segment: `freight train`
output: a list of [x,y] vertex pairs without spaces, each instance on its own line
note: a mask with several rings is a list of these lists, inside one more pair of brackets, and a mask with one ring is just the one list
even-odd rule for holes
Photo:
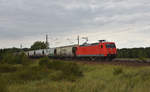
[[117,54],[117,52],[116,47],[114,42],[107,42],[104,40],[99,40],[99,42],[90,44],[86,44],[88,43],[81,45],[72,45],[59,47],[46,49],[34,50],[30,51],[26,51],[25,54],[30,57],[40,57],[45,56],[57,58],[80,58],[97,59],[109,59],[111,60],[115,58]]

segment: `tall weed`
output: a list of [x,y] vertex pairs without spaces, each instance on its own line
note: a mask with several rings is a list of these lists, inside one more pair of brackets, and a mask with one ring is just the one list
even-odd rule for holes
[[41,66],[45,66],[49,69],[56,71],[56,73],[52,74],[52,79],[57,80],[63,80],[63,79],[67,80],[74,81],[78,78],[84,75],[83,74],[83,73],[79,65],[73,62],[69,62],[54,60],[49,60],[46,58],[44,58],[40,60],[39,65]]
[[27,65],[31,63],[30,59],[23,53],[16,54],[10,53],[6,53],[4,54],[3,54],[1,62],[3,64],[7,63],[8,64],[20,64]]
[[8,92],[8,86],[5,80],[5,79],[0,77],[0,92]]
[[118,75],[122,73],[123,73],[123,69],[120,67],[116,67],[114,68],[113,69],[113,73],[114,75]]

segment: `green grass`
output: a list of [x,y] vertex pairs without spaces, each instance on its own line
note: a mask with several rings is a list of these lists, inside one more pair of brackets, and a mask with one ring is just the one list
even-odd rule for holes
[[[27,82],[23,84],[14,84],[9,86],[9,91],[14,92],[149,92],[150,88],[150,69],[149,67],[145,67],[137,68],[119,66],[103,65],[91,65],[93,66],[87,65],[82,66],[82,67],[84,71],[84,77],[79,80],[74,82],[66,81],[67,80],[61,81],[53,81],[46,79],[47,80],[42,80]],[[122,69],[120,73],[114,74],[115,71],[116,73],[116,69]]]
[[[112,65],[100,65],[79,64],[79,66],[74,63],[67,61],[69,62],[62,61],[58,61],[54,62],[52,59],[49,64],[46,60],[48,59],[42,59],[39,62],[41,65],[38,64],[38,61],[36,61],[29,66],[30,67],[24,66],[23,66],[24,71],[20,70],[20,65],[15,66],[17,70],[14,70],[18,72],[10,71],[1,73],[1,77],[0,83],[2,81],[5,85],[0,84],[0,90],[2,87],[3,92],[149,92],[150,90],[150,67],[132,67],[122,66],[116,65],[118,66]],[[70,81],[70,77],[72,80],[72,76],[79,75],[82,70],[83,75],[78,78],[79,77],[75,77],[76,81]],[[7,79],[9,79],[14,78],[14,77],[19,79],[17,80],[22,80],[22,82],[19,82],[15,81],[9,82]],[[5,82],[2,78],[6,78]],[[41,62],[41,61],[45,61],[45,63]],[[35,69],[31,69],[31,67],[33,68]],[[34,74],[34,76],[30,75]],[[63,77],[64,79],[60,78]],[[74,70],[77,69],[77,71]],[[14,74],[14,76],[11,75]],[[73,72],[75,73],[70,73]],[[22,77],[23,74],[23,79]]]

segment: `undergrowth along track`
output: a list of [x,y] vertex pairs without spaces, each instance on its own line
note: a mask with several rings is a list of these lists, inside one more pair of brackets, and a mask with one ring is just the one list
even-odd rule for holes
[[134,59],[115,59],[111,61],[107,60],[86,60],[82,59],[84,60],[80,59],[53,59],[56,60],[63,60],[76,62],[82,64],[89,64],[93,65],[98,64],[106,64],[110,65],[108,64],[112,65],[116,65],[131,66],[136,66],[134,67],[138,66],[136,67],[141,66],[150,66],[150,61],[149,60],[145,61]]
[[[53,60],[65,61],[72,62],[70,61],[75,62],[76,62],[80,64],[92,64],[90,65],[103,64],[101,65],[105,64],[104,65],[106,64],[111,65],[115,65],[130,66],[136,66],[134,67],[138,66],[136,67],[145,66],[150,66],[150,60],[142,61],[143,60],[131,59],[118,59],[118,58],[111,60],[113,61],[105,60],[94,60],[84,59],[80,59],[74,58],[76,59],[70,58],[51,58],[51,57],[48,59]],[[38,58],[32,58],[33,60]]]

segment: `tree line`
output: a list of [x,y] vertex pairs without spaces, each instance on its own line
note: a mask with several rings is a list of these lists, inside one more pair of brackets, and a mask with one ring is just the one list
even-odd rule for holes
[[33,43],[33,46],[32,44],[30,48],[21,48],[23,49],[19,48],[15,48],[17,47],[10,48],[0,49],[0,53],[10,52],[14,52],[27,51],[31,50],[44,49],[48,48],[48,44],[44,42],[40,41],[37,41]]
[[49,46],[48,48],[49,44],[41,41],[37,41],[33,43],[33,46],[32,44],[30,48],[14,48],[16,47],[10,48],[0,49],[0,61],[2,57],[6,54],[11,53],[15,53],[19,52],[32,50],[43,49],[49,48]]
[[117,57],[120,58],[142,58],[140,57],[146,58],[150,58],[150,47],[145,47],[147,48],[129,48],[117,49]]
[[[145,47],[147,48],[129,48],[117,49],[117,57],[120,58],[142,58],[140,57],[146,58],[150,58],[150,47]],[[12,52],[12,53],[16,52],[27,51],[31,50],[44,49],[48,48],[48,44],[44,42],[41,41],[37,41],[32,44],[30,48],[22,48],[24,49],[16,48],[12,48],[4,49],[0,49],[0,56],[1,58],[1,54],[3,53],[7,53],[10,52],[8,53]]]

